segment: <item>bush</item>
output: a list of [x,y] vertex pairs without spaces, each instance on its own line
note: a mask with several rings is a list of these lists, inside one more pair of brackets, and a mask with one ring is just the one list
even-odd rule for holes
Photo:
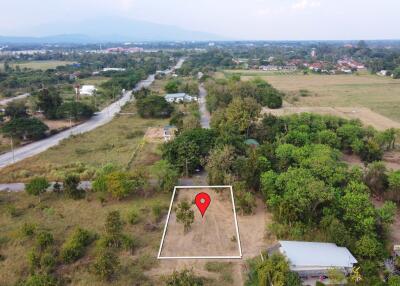
[[80,228],[77,228],[73,233],[67,240],[63,245],[61,251],[61,256],[62,260],[66,263],[70,263],[76,261],[84,255],[85,247],[89,245],[93,240],[94,236],[88,231]]
[[134,225],[140,222],[141,218],[137,210],[135,209],[131,210],[128,214],[128,219],[127,219],[130,224],[133,225]]
[[37,244],[42,250],[45,249],[50,246],[54,243],[54,239],[53,234],[47,231],[43,231],[37,234],[36,240]]
[[63,183],[64,187],[64,191],[68,197],[72,198],[73,199],[80,199],[84,196],[85,192],[84,190],[79,188],[80,179],[79,176],[71,174],[69,175],[67,175]]
[[21,228],[21,232],[23,236],[28,237],[30,237],[34,235],[36,230],[36,225],[32,223],[29,223],[25,222]]
[[119,262],[118,258],[112,251],[105,249],[103,249],[97,256],[93,265],[93,270],[94,274],[98,276],[101,279],[106,281],[110,281],[116,274],[119,268]]
[[39,201],[40,203],[41,194],[45,193],[47,189],[50,185],[46,178],[42,177],[35,177],[37,178],[33,178],[26,186],[26,192],[31,195],[37,196],[39,197]]
[[165,285],[168,286],[178,286],[182,285],[193,286],[200,286],[204,285],[204,279],[195,276],[192,270],[184,269],[186,270],[180,271],[182,272],[174,271],[173,274],[165,278]]
[[95,111],[93,107],[81,102],[74,101],[72,102],[66,102],[61,105],[58,110],[58,117],[63,118],[73,118],[74,120],[78,120],[90,118],[94,113],[94,111]]
[[21,285],[26,286],[55,286],[60,285],[57,280],[57,279],[50,275],[46,274],[36,274],[31,276]]

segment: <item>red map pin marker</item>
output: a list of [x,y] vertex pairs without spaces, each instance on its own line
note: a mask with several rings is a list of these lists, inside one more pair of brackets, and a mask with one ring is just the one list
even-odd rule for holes
[[204,215],[211,202],[211,200],[210,196],[206,193],[202,192],[203,193],[198,193],[195,198],[195,203],[199,210],[202,216],[203,218],[204,216]]

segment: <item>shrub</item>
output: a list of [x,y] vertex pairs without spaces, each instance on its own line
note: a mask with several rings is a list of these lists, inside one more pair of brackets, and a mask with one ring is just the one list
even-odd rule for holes
[[174,109],[172,105],[166,101],[164,97],[161,97],[157,95],[150,95],[144,98],[136,100],[136,104],[138,111],[139,115],[143,118],[166,118],[170,116]]
[[186,270],[180,271],[182,272],[174,271],[173,274],[165,278],[165,285],[168,286],[186,285],[195,286],[200,286],[204,285],[204,282],[202,278],[198,277],[195,276],[192,270],[184,269]]
[[67,175],[63,182],[64,186],[64,191],[68,197],[72,198],[73,199],[79,199],[83,197],[85,193],[85,191],[84,190],[79,188],[80,179],[77,175],[69,174],[71,175]]
[[36,225],[32,223],[29,223],[25,222],[21,228],[21,231],[22,235],[28,237],[33,236],[36,230]]
[[47,273],[53,271],[56,265],[56,259],[54,253],[48,251],[44,253],[43,253],[40,258],[40,266],[43,271]]
[[26,286],[55,286],[60,285],[57,280],[57,279],[50,275],[46,274],[35,274],[31,276],[21,285]]
[[93,270],[94,274],[98,276],[101,279],[106,281],[110,281],[116,274],[119,268],[119,262],[118,258],[112,251],[105,249],[103,249],[97,256],[93,265]]
[[70,263],[76,261],[84,255],[85,247],[89,245],[93,240],[94,236],[88,231],[80,228],[77,228],[72,234],[63,245],[61,251],[61,256],[62,260],[66,263]]
[[46,178],[42,177],[35,177],[37,178],[33,178],[26,186],[26,192],[31,195],[38,196],[39,198],[39,203],[41,199],[41,194],[45,193],[47,189],[50,185]]
[[123,227],[123,222],[121,219],[120,213],[117,211],[112,211],[110,212],[109,212],[106,219],[105,228],[106,235],[109,237],[113,246],[119,247],[121,242],[122,231]]
[[137,210],[135,209],[131,210],[128,214],[128,222],[132,225],[134,225],[140,222],[141,219],[139,214]]
[[50,246],[54,243],[54,239],[53,234],[47,231],[43,231],[37,234],[36,240],[37,244],[42,250]]

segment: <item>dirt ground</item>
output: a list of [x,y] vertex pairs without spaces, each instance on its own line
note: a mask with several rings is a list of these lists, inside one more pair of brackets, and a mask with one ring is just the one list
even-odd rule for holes
[[[261,251],[273,245],[277,241],[267,238],[271,236],[266,229],[266,225],[272,221],[271,215],[266,211],[265,204],[262,200],[258,198],[256,207],[253,214],[244,216],[238,214],[237,217],[243,257],[242,259],[211,259],[213,260],[200,259],[159,260],[158,267],[145,274],[157,277],[170,274],[173,270],[192,269],[198,275],[209,278],[215,279],[219,276],[215,273],[208,272],[205,268],[206,263],[210,261],[219,262],[228,262],[232,263],[232,277],[233,281],[232,285],[239,286],[243,286],[246,279],[245,275],[246,267],[246,260],[259,255]],[[230,199],[230,194],[228,199],[219,201],[213,206],[223,208],[223,213],[222,217],[228,216],[227,220],[232,224],[233,220]],[[224,232],[219,228],[219,236],[222,238],[220,233],[227,233],[228,246],[222,246],[230,251],[230,238],[232,231],[232,225],[230,226],[231,230],[226,232],[226,224],[214,224],[218,227],[223,227]],[[185,248],[185,245],[179,244],[175,245],[175,249]],[[205,214],[211,216],[208,211],[212,210],[212,203]],[[183,233],[182,226],[177,230],[180,235]],[[220,220],[221,214],[216,217],[214,213],[214,218]],[[238,251],[236,246],[236,252],[232,255],[237,255]],[[193,227],[191,233],[196,231]],[[192,244],[198,245],[197,241]],[[228,256],[229,252],[224,254]],[[215,244],[214,240],[211,244]]]
[[400,123],[388,118],[373,111],[368,108],[362,107],[303,107],[289,106],[285,106],[279,109],[275,109],[263,108],[262,113],[270,113],[277,116],[281,116],[299,113],[310,112],[316,113],[324,115],[332,115],[341,117],[349,119],[360,119],[366,126],[370,125],[374,127],[378,130],[384,130],[390,128],[400,128]]
[[[161,256],[238,256],[239,252],[236,234],[236,228],[232,206],[230,190],[228,188],[215,190],[216,189],[177,189],[175,201],[174,201],[161,254]],[[175,209],[179,202],[186,201],[190,202],[194,201],[195,195],[201,192],[209,193],[211,198],[211,202],[203,218],[195,205],[191,205],[194,212],[194,222],[188,232],[184,233],[182,224],[177,222]]]
[[[385,153],[382,160],[385,164],[387,168],[387,169],[396,171],[400,169],[400,152],[398,151],[391,151]],[[342,156],[342,160],[350,165],[354,166],[355,165],[360,167],[364,167],[364,164],[358,155],[352,154],[343,154]]]
[[145,139],[151,142],[159,141],[163,141],[164,139],[164,129],[161,127],[149,127],[146,131],[145,136],[144,134]]

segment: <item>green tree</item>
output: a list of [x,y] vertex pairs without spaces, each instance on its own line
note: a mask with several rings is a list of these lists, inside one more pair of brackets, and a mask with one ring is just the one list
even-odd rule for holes
[[345,281],[346,277],[342,271],[336,268],[331,268],[329,269],[328,270],[328,276],[332,284],[341,284]]
[[42,177],[37,177],[33,179],[26,185],[26,192],[31,195],[38,196],[39,200],[39,203],[41,200],[41,194],[45,193],[47,189],[50,185],[46,178]]
[[182,223],[184,227],[184,231],[185,233],[190,229],[191,225],[194,221],[194,212],[191,208],[190,204],[186,201],[182,201],[177,205],[176,212],[176,218],[178,223]]
[[179,178],[179,174],[175,167],[167,161],[165,160],[160,160],[153,165],[152,169],[152,173],[156,178],[158,183],[158,187],[159,191],[164,192],[171,192],[176,184]]
[[6,123],[2,126],[1,131],[6,137],[18,138],[22,140],[36,140],[41,139],[45,137],[45,133],[48,129],[48,126],[43,123],[43,122],[36,118],[15,118]]
[[57,90],[53,89],[50,90],[46,88],[44,88],[39,91],[37,105],[39,109],[43,111],[44,116],[49,119],[56,119],[58,116],[58,110],[62,103],[62,99]]
[[177,93],[179,92],[179,88],[180,84],[179,81],[175,80],[171,80],[169,81],[168,81],[164,87],[165,91],[168,93]]
[[138,111],[139,115],[143,118],[166,118],[170,116],[174,109],[172,105],[168,102],[164,99],[166,98],[156,95],[149,95],[149,96],[139,99],[136,100],[136,104]]
[[219,147],[212,150],[206,160],[207,162],[205,168],[207,172],[208,177],[208,181],[210,185],[217,185],[230,184],[232,179],[232,168],[235,161],[235,152],[234,147],[228,145],[224,145]]
[[16,100],[9,103],[7,105],[5,109],[4,115],[10,117],[11,119],[22,118],[26,118],[29,116],[27,112],[27,108],[25,102],[20,100]]
[[400,79],[400,67],[397,67],[393,72],[392,74],[394,79]]
[[59,107],[57,111],[58,117],[63,118],[70,118],[76,120],[80,120],[89,118],[93,116],[94,112],[95,111],[93,107],[81,102],[73,101],[69,102],[65,102]]

